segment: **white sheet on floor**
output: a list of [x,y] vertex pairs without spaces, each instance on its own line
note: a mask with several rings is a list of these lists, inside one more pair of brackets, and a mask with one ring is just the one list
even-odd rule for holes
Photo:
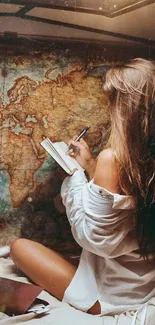
[[[37,316],[33,313],[18,316],[8,317],[5,313],[0,313],[0,325],[131,325],[133,320],[134,314],[128,312],[115,317],[111,316],[102,316],[104,317],[93,316],[77,310],[65,303],[61,302],[46,292],[44,290],[39,296],[40,298],[45,300],[49,302],[50,308],[50,312],[42,316]],[[10,258],[0,258],[0,276],[7,277],[7,278],[14,279],[25,282],[29,282],[27,278],[19,275],[18,274],[15,266]],[[155,297],[151,301],[147,311],[147,315],[145,325],[155,325]],[[137,314],[136,325],[140,325],[139,318],[140,315]]]

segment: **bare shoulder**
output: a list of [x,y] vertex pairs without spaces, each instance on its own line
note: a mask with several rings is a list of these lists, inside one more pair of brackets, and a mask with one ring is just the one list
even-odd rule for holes
[[94,177],[94,183],[102,187],[103,187],[111,192],[115,193],[119,193],[118,176],[118,168],[115,157],[111,149],[110,148],[102,151],[100,153],[97,159],[97,162]]
[[101,159],[113,161],[114,160],[114,156],[113,152],[111,148],[107,148],[109,149],[105,149],[100,152],[98,156],[99,159]]

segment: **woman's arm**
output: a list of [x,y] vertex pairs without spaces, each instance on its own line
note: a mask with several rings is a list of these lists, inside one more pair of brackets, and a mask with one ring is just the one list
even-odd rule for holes
[[106,189],[111,192],[115,193],[119,193],[119,189],[118,180],[119,179],[118,172],[118,166],[114,155],[111,149],[102,150],[98,157],[96,167],[94,173],[94,183]]
[[[73,235],[78,244],[87,250],[101,256],[117,256],[119,246],[119,255],[122,248],[119,245],[125,237],[127,239],[127,235],[130,230],[132,222],[131,223],[131,218],[127,218],[128,212],[122,214],[120,210],[113,210],[112,208],[114,201],[114,196],[108,192],[108,191],[117,193],[117,175],[116,168],[112,168],[114,163],[113,158],[108,151],[100,154],[98,158],[94,176],[94,181],[97,183],[91,182],[87,182],[87,180],[82,172],[78,171],[71,177],[67,177],[63,183],[61,193],[64,205],[66,206],[66,211],[71,227]],[[129,237],[123,244],[126,245],[126,243],[130,250],[132,242]],[[101,173],[105,161],[106,169],[105,178]],[[112,182],[112,174],[114,177],[114,185]],[[105,191],[101,191],[104,183]]]

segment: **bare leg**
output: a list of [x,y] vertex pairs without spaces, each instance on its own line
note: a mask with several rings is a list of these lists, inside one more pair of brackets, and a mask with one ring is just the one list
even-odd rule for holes
[[[20,238],[13,242],[11,249],[11,256],[16,266],[26,274],[32,281],[40,286],[60,300],[62,300],[64,293],[66,289],[69,285],[76,271],[77,267],[73,265],[67,261],[60,255],[54,251],[36,242],[29,240]],[[100,313],[100,307],[98,301],[89,311],[89,313],[96,314]]]
[[21,238],[16,240],[12,245],[11,250],[11,257],[18,268],[22,270],[30,279],[56,297],[60,300],[62,300],[64,293],[66,289],[70,283],[76,271],[76,266],[71,264],[60,256],[59,254],[52,250],[36,242]]

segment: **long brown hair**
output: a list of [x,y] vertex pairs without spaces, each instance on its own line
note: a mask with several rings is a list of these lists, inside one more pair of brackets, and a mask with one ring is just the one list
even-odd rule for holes
[[104,90],[108,93],[111,122],[111,130],[109,140],[107,145],[113,149],[118,157],[119,171],[119,183],[122,193],[128,195],[132,195],[135,200],[136,211],[135,216],[135,231],[139,245],[141,254],[147,259],[150,252],[155,256],[155,62],[138,58],[121,65],[117,65],[111,68],[107,73],[104,86]]

